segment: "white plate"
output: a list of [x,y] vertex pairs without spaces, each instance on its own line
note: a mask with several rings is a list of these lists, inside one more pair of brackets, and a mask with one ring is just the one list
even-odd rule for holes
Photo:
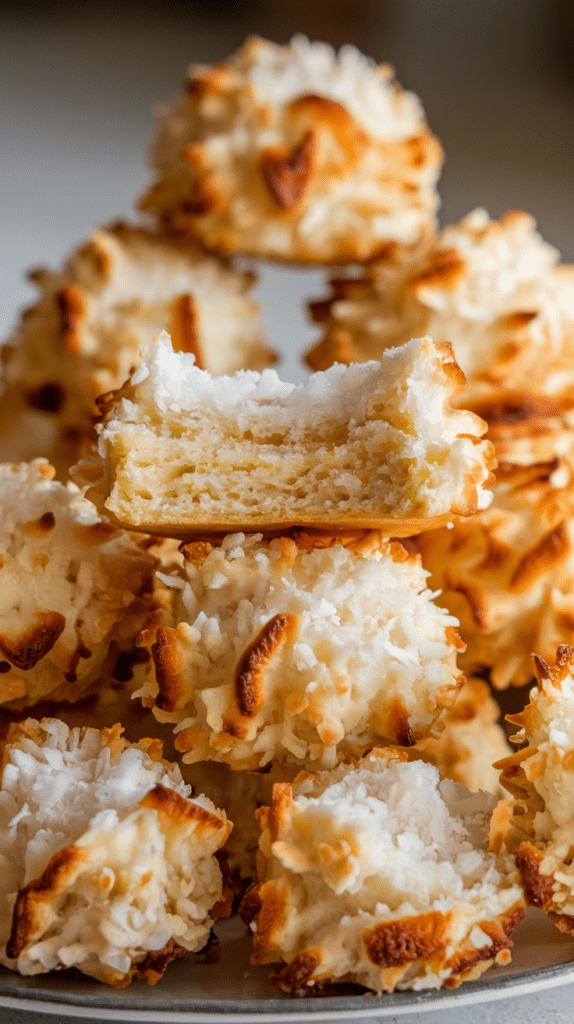
[[249,964],[250,944],[243,925],[238,918],[220,922],[216,929],[221,943],[219,962],[205,962],[205,958],[193,955],[171,964],[160,984],[154,988],[139,980],[123,990],[111,990],[72,971],[25,978],[7,971],[0,973],[0,1007],[56,1014],[60,1017],[68,1017],[161,1024],[216,1024],[241,1021],[247,1024],[264,1024],[282,1018],[289,1022],[361,1019],[459,1007],[527,994],[574,981],[574,940],[560,934],[543,912],[529,908],[525,920],[514,932],[513,962],[507,967],[490,969],[482,978],[453,990],[396,993],[379,996],[362,995],[293,999],[278,992],[269,981],[270,967],[254,968]]

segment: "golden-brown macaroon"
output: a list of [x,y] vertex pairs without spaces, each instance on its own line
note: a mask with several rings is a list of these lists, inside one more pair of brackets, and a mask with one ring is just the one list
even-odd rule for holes
[[535,654],[537,686],[530,691],[530,701],[520,714],[508,716],[508,720],[521,727],[513,741],[524,746],[513,754],[497,763],[503,785],[513,796],[513,812],[514,850],[528,904],[544,909],[560,930],[574,934],[574,867],[572,863],[572,849],[574,845],[574,647],[564,645],[559,648],[551,664]]
[[401,348],[383,354],[382,362],[350,367],[336,366],[298,386],[281,381],[274,370],[240,371],[232,377],[214,377],[197,367],[191,355],[173,351],[168,335],[163,334],[145,351],[139,368],[123,388],[99,401],[104,419],[99,426],[98,456],[75,467],[74,479],[90,484],[87,495],[105,515],[124,527],[186,539],[212,532],[284,530],[291,527],[376,528],[391,536],[406,536],[447,522],[452,514],[470,515],[489,504],[494,449],[480,438],[486,424],[474,414],[451,407],[451,399],[464,388],[464,380],[448,345],[435,346],[430,338],[414,339]]
[[7,345],[2,349],[3,375],[7,389],[0,418],[0,449],[3,461],[20,461],[43,455],[56,460],[59,474],[89,452],[95,439],[93,420],[98,414],[96,398],[120,386],[139,364],[141,346],[165,328],[171,331],[175,349],[194,353],[197,364],[216,374],[232,373],[243,367],[260,370],[274,361],[274,356],[263,340],[257,305],[249,295],[254,276],[233,270],[227,262],[207,255],[197,244],[180,244],[155,231],[121,224],[94,230],[87,241],[72,253],[60,271],[39,270],[30,275],[40,292],[39,301],[24,313]]
[[112,682],[120,659],[127,663],[136,659],[135,639],[154,606],[151,596],[156,559],[125,533],[100,519],[93,505],[85,499],[73,484],[66,486],[53,480],[54,470],[44,459],[38,459],[29,464],[0,466],[0,704],[9,703],[12,708],[29,706],[43,699],[77,701],[99,686]]
[[337,52],[323,43],[311,43],[300,34],[284,47],[253,36],[232,57],[215,67],[192,65],[182,95],[162,111],[153,156],[157,181],[139,204],[180,235],[200,238],[206,247],[225,252],[322,264],[341,264],[369,258],[391,240],[411,245],[434,231],[438,197],[435,188],[443,158],[440,145],[427,127],[418,97],[401,89],[388,65],[377,66],[350,45]]
[[207,797],[189,798],[189,787],[184,784],[177,766],[163,760],[161,742],[154,740],[126,743],[119,724],[110,729],[71,729],[56,719],[29,720],[13,728],[4,752],[0,801],[0,861],[2,869],[0,900],[1,963],[27,976],[70,967],[117,987],[125,986],[135,977],[146,978],[151,985],[160,979],[170,961],[205,945],[214,920],[230,910],[216,853],[224,844],[232,825]]
[[460,646],[455,620],[435,605],[417,554],[373,531],[340,537],[326,534],[320,537],[298,532],[266,541],[261,534],[226,536],[217,548],[205,541],[185,545],[185,574],[164,579],[174,588],[175,598],[171,620],[164,624],[156,615],[138,642],[151,652],[148,677],[139,694],[144,704],[153,706],[158,720],[175,723],[176,745],[186,761],[221,760],[238,769],[258,769],[275,762],[312,767],[329,767],[386,739],[409,747],[431,730],[444,708],[452,703],[463,680],[455,665]]
[[497,689],[523,685],[533,678],[532,650],[551,662],[558,644],[570,642],[574,625],[574,463],[571,456],[533,465],[502,464],[498,467],[493,504],[470,521],[456,520],[452,529],[441,529],[419,537],[418,544],[425,568],[431,572],[430,587],[441,592],[440,601],[460,622],[460,631],[467,648],[459,660],[466,675],[488,672],[491,683]]
[[500,782],[500,772],[493,767],[494,762],[506,756],[510,751],[503,727],[499,724],[500,708],[492,696],[489,685],[483,680],[476,678],[467,679],[459,692],[453,705],[447,709],[441,723],[443,729],[438,736],[430,736],[419,741],[408,753],[411,758],[420,758],[433,764],[442,778],[448,778],[461,783],[471,792],[486,791],[499,798],[505,795]]
[[477,209],[456,224],[445,227],[435,240],[418,247],[392,246],[366,268],[362,277],[332,281],[330,299],[311,304],[312,317],[323,326],[323,337],[306,357],[313,369],[323,369],[337,361],[347,363],[379,358],[385,349],[404,343],[409,337],[429,333],[437,344],[449,340],[469,386],[460,401],[492,423],[513,425],[527,417],[559,415],[574,407],[571,397],[574,379],[574,266],[558,265],[559,253],[539,236],[533,218],[522,212],[509,212],[499,220],[491,220],[485,210]]
[[286,966],[271,979],[285,992],[321,994],[322,985],[342,981],[354,981],[378,991],[454,987],[481,974],[492,962],[509,963],[510,933],[523,916],[523,895],[512,856],[488,852],[485,833],[495,800],[485,793],[471,795],[464,787],[447,779],[441,782],[434,766],[418,761],[406,763],[398,752],[379,748],[355,765],[342,765],[331,771],[299,775],[293,784],[275,784],[271,806],[259,811],[262,830],[257,883],[247,893],[240,910],[253,934],[253,964],[286,961]]

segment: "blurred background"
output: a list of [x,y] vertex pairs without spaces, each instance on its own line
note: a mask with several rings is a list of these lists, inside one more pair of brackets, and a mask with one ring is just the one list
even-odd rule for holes
[[[0,337],[5,337],[20,307],[32,296],[23,274],[30,265],[57,263],[93,226],[130,213],[134,200],[149,182],[146,158],[153,132],[153,105],[175,96],[190,62],[215,62],[236,49],[247,34],[258,33],[283,43],[296,31],[336,45],[351,41],[373,58],[394,64],[400,82],[420,95],[431,127],[442,141],[447,159],[440,184],[443,224],[457,219],[480,204],[496,217],[509,208],[524,208],[534,215],[544,236],[561,250],[565,260],[574,261],[574,5],[568,0],[363,0],[209,0],[77,3],[71,2],[0,2]],[[265,270],[262,291],[271,341],[288,353],[283,376],[301,380],[295,349],[301,351],[312,334],[301,313],[301,297],[322,294],[321,273],[300,274],[272,267]]]

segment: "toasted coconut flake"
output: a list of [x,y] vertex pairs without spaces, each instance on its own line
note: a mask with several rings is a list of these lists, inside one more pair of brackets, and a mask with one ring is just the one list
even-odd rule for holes
[[207,248],[299,262],[342,264],[368,258],[391,240],[410,244],[433,233],[438,199],[435,188],[442,161],[442,149],[427,127],[417,97],[400,89],[387,65],[377,67],[350,45],[336,53],[330,47],[296,35],[286,47],[257,38],[249,39],[233,57],[214,68],[192,66],[184,93],[162,112],[154,154],[157,181],[140,203],[180,236],[200,238]]
[[242,909],[253,934],[253,964],[270,963],[281,957],[288,966],[271,980],[285,991],[309,992],[316,982],[354,981],[378,991],[452,987],[469,977],[476,977],[493,962],[509,962],[510,934],[523,915],[523,898],[512,858],[487,852],[482,829],[495,802],[485,794],[472,796],[461,785],[439,779],[436,769],[419,761],[406,763],[396,751],[377,749],[358,764],[295,779],[292,785],[274,786],[272,805],[262,816],[258,883],[247,893]]
[[163,333],[149,349],[135,376],[118,392],[100,427],[99,459],[76,466],[75,479],[90,483],[88,494],[114,521],[138,529],[186,539],[236,529],[282,531],[292,526],[384,529],[387,534],[405,536],[447,521],[452,513],[468,515],[488,505],[493,459],[491,444],[479,440],[485,424],[471,413],[451,409],[450,399],[462,388],[449,345],[434,346],[430,338],[410,341],[404,348],[386,353],[382,362],[318,373],[300,387],[281,382],[274,371],[236,373],[234,377],[213,378],[184,353],[174,353],[168,336]]
[[150,674],[139,694],[160,720],[176,723],[176,745],[186,761],[221,760],[239,769],[264,767],[272,762],[329,766],[352,754],[359,754],[383,738],[408,744],[429,731],[462,682],[455,663],[460,644],[455,621],[434,605],[417,555],[373,532],[342,543],[324,533],[315,547],[309,534],[293,532],[290,536],[266,540],[260,535],[230,534],[202,560],[186,560],[183,574],[174,579],[172,626],[157,625],[143,633],[139,642],[151,651]]
[[120,725],[110,729],[69,729],[61,720],[29,720],[12,728],[5,748],[0,796],[2,885],[0,919],[2,964],[28,975],[74,966],[89,975],[120,988],[135,977],[144,977],[154,985],[172,959],[204,945],[213,922],[211,915],[222,898],[222,876],[215,854],[224,843],[232,825],[204,795],[191,800],[177,766],[149,754],[153,741],[131,744],[122,739]]

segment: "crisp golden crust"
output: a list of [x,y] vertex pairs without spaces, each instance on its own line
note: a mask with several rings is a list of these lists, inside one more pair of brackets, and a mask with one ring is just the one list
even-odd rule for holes
[[471,948],[456,954],[447,962],[447,966],[452,972],[452,976],[445,981],[445,988],[456,988],[461,982],[477,978],[490,966],[495,963],[501,966],[510,963],[511,959],[510,950],[513,945],[510,935],[524,917],[524,906],[519,902],[514,906],[497,921],[480,921],[479,928],[491,939],[491,943],[479,949]]
[[435,187],[442,161],[441,146],[429,131],[416,97],[403,92],[387,66],[375,67],[350,46],[336,54],[328,47],[297,37],[283,47],[253,37],[231,59],[213,68],[192,66],[184,93],[162,113],[154,154],[157,181],[139,204],[180,236],[200,238],[207,247],[227,253],[241,253],[303,263],[341,263],[369,258],[392,239],[407,244],[433,233],[437,203]]
[[381,923],[363,933],[363,941],[367,956],[379,968],[401,967],[411,962],[427,958],[444,949],[447,942],[449,919],[439,912],[432,913],[405,918],[399,921]]
[[552,907],[554,885],[552,876],[540,874],[540,866],[544,856],[542,851],[529,842],[522,842],[516,853],[516,860],[521,876],[527,904],[548,910]]
[[254,276],[233,270],[226,262],[205,254],[197,244],[182,244],[152,230],[117,224],[95,230],[87,242],[73,252],[61,271],[38,271],[33,278],[40,292],[39,301],[25,313],[2,352],[3,374],[7,389],[3,399],[10,411],[0,418],[0,457],[16,461],[42,456],[53,457],[60,477],[80,458],[88,457],[95,439],[94,418],[100,414],[98,397],[120,387],[139,364],[140,347],[164,327],[171,330],[175,349],[194,354],[197,364],[215,373],[232,373],[243,366],[259,370],[275,361],[274,353],[264,344],[257,306],[249,296]]
[[564,645],[558,648],[555,661],[551,664],[536,655],[535,666],[538,685],[530,692],[530,701],[521,713],[507,717],[521,729],[513,740],[518,743],[528,742],[514,754],[502,760],[495,766],[501,770],[501,782],[512,796],[513,845],[527,904],[543,908],[562,931],[574,931],[574,877],[570,852],[574,839],[574,734],[572,729],[574,705],[574,647]]
[[198,837],[203,833],[220,832],[222,846],[231,829],[230,823],[219,815],[205,808],[186,799],[172,789],[167,789],[158,783],[140,802],[139,806],[156,810],[158,821],[162,829],[167,830],[175,824],[183,825],[187,828],[192,828]]
[[434,527],[454,514],[467,516],[488,505],[494,455],[491,444],[480,439],[487,425],[472,413],[452,409],[451,399],[465,384],[447,343],[435,346],[429,338],[417,339],[384,355],[382,362],[352,367],[335,367],[298,387],[281,382],[273,371],[216,378],[197,368],[185,354],[173,352],[169,337],[162,333],[150,347],[135,376],[109,400],[100,426],[99,457],[75,467],[74,479],[88,485],[87,494],[107,516],[129,528],[186,539],[235,530],[272,532],[296,527],[342,529],[378,528],[388,535],[403,536]]
[[[463,882],[452,879],[439,907],[427,895],[438,890],[428,880],[425,854],[418,852],[411,869],[426,878],[419,893],[419,881],[409,876],[410,831],[417,829],[417,799],[409,803],[408,786],[421,787],[427,801],[434,801],[433,786],[416,779],[424,766],[404,763],[404,754],[381,748],[358,764],[314,776],[304,773],[292,783],[273,786],[272,804],[258,814],[262,830],[257,882],[248,890],[240,911],[253,936],[253,964],[271,963],[281,957],[287,965],[270,979],[285,993],[309,994],[326,983],[356,982],[381,992],[404,988],[453,987],[480,974],[493,963],[509,963],[510,934],[524,915],[522,895],[510,857],[486,853],[481,875],[486,890],[479,896],[474,875],[468,892]],[[451,870],[441,858],[456,856],[453,849],[443,845],[443,810],[433,803],[432,815],[434,820],[433,848],[442,872]],[[464,790],[451,794],[451,814],[461,813]],[[375,819],[377,802],[387,803],[380,821]],[[422,835],[416,849],[425,848]]]
[[[240,716],[250,719],[256,717],[263,707],[265,696],[265,673],[268,665],[284,645],[294,640],[296,634],[298,621],[296,616],[280,612],[266,623],[252,643],[242,654],[236,666],[234,676],[234,698]],[[235,728],[241,730],[241,720],[236,723]]]
[[418,541],[424,565],[431,573],[431,587],[442,590],[441,601],[460,620],[460,633],[468,648],[461,658],[461,668],[469,674],[488,672],[492,683],[498,689],[522,685],[533,678],[532,650],[551,662],[558,645],[570,641],[574,619],[574,536],[572,532],[574,501],[572,442],[570,438],[565,453],[546,462],[523,465],[503,463],[498,467],[493,504],[470,521],[455,521],[453,529],[422,535]]
[[16,637],[10,637],[0,633],[0,650],[11,663],[19,669],[26,670],[33,668],[49,653],[65,628],[66,620],[62,613],[51,611],[38,614],[35,624]]
[[73,884],[89,857],[89,849],[74,846],[65,848],[53,856],[41,877],[32,881],[18,893],[14,907],[10,937],[6,946],[6,955],[11,959],[17,959],[27,946],[41,936],[51,922],[52,916],[52,904],[65,888]]
[[[137,641],[150,652],[149,676],[139,694],[160,720],[175,723],[176,745],[186,761],[221,760],[239,769],[257,769],[276,761],[299,765],[334,764],[385,739],[410,746],[429,731],[454,699],[463,680],[456,667],[456,653],[463,647],[453,619],[438,609],[427,592],[417,553],[376,533],[349,532],[341,544],[335,534],[296,532],[269,540],[259,535],[229,535],[216,546],[203,541],[184,545],[185,569],[176,582],[170,626],[154,618]],[[217,631],[217,646],[211,640],[211,629]]]

